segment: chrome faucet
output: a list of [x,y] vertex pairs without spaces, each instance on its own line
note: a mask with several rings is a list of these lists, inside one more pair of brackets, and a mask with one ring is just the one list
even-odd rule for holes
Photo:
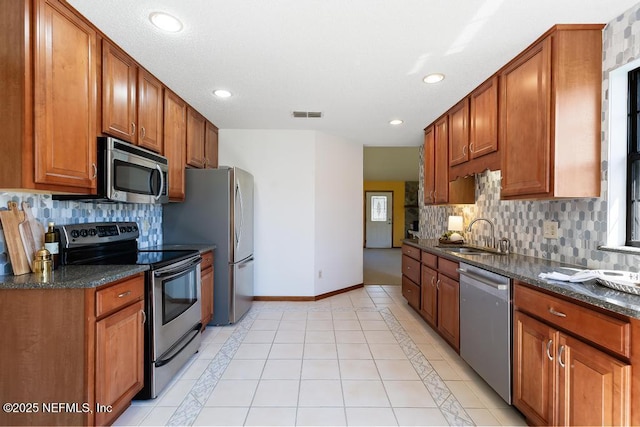
[[487,246],[493,249],[495,248],[494,243],[495,245],[494,225],[492,221],[488,219],[482,218],[476,218],[470,222],[468,228],[467,227],[467,232],[471,232],[472,227],[475,222],[480,221],[485,221],[490,224],[491,236],[487,239],[487,243],[486,246]]

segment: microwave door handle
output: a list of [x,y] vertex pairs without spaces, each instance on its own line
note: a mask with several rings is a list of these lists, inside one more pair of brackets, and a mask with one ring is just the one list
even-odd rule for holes
[[156,168],[159,174],[160,178],[160,184],[157,195],[154,196],[155,200],[158,200],[162,195],[164,187],[164,175],[162,171],[162,170],[158,164],[156,164]]

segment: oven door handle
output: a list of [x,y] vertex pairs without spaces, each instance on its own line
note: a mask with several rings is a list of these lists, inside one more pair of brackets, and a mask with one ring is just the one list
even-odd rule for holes
[[161,367],[169,363],[177,356],[181,353],[183,349],[187,347],[198,335],[202,327],[202,323],[198,323],[198,324],[194,326],[192,330],[190,331],[193,335],[187,342],[178,349],[170,349],[168,353],[173,353],[167,358],[161,359],[155,362],[155,367]]
[[164,279],[165,278],[170,278],[181,274],[193,268],[202,262],[202,257],[198,256],[197,258],[189,259],[180,263],[176,265],[170,266],[153,271],[155,277]]

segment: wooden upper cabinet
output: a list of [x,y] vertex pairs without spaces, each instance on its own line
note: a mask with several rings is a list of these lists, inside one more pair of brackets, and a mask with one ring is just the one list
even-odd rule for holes
[[493,153],[498,151],[498,77],[494,76],[485,82],[469,95],[470,105],[470,126],[469,149],[470,158],[475,159],[488,154]]
[[163,86],[161,82],[143,69],[128,55],[104,39],[102,45],[102,132],[159,153],[163,153]]
[[190,166],[198,168],[203,168],[205,165],[205,118],[195,110],[188,106],[187,111],[187,121],[186,136],[187,158],[186,163]]
[[136,108],[137,76],[137,65],[133,59],[119,49],[110,44],[107,40],[102,40],[102,131],[115,137],[132,143],[136,142],[137,112]]
[[[96,31],[59,2],[40,0],[35,2],[35,13],[33,87],[33,157],[28,163],[33,162],[34,172],[33,184],[24,181],[20,187],[48,189],[57,189],[49,185],[69,187],[69,190],[79,192],[94,191],[96,187],[96,106],[97,82]],[[28,147],[30,139],[28,132],[23,143]],[[4,166],[15,171],[16,163]],[[27,153],[32,149],[27,149],[21,155],[27,157]],[[17,126],[15,122],[8,126]]]
[[218,128],[210,122],[208,120],[205,125],[205,145],[204,149],[205,153],[205,168],[218,168]]
[[469,100],[466,98],[457,104],[448,112],[449,122],[449,167],[469,161],[470,156],[469,149]]
[[164,141],[165,155],[169,162],[169,171],[168,175],[169,183],[169,199],[173,201],[183,201],[185,197],[185,175],[186,137],[186,123],[187,107],[185,102],[170,90],[166,89],[164,96]]
[[500,101],[499,142],[501,155],[502,181],[501,197],[505,199],[542,199],[574,197],[598,197],[600,193],[600,130],[602,46],[602,25],[560,25],[552,28],[535,43],[505,67],[499,74],[500,82],[499,93]]
[[434,128],[435,154],[434,174],[435,178],[435,188],[433,198],[435,204],[442,204],[448,202],[449,194],[448,165],[448,116],[446,115],[435,122]]
[[424,170],[424,204],[434,204],[435,178],[435,136],[434,127],[431,126],[425,129],[424,146],[424,152],[423,150],[424,160],[423,164]]
[[163,93],[164,87],[160,81],[141,68],[138,68],[138,75],[137,96],[138,114],[138,145],[158,153],[163,153],[163,110],[164,98]]

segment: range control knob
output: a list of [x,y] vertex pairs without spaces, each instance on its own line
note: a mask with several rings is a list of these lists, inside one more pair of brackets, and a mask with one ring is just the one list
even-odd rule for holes
[[71,232],[71,236],[74,238],[78,238],[80,235],[79,231],[77,230],[72,230]]
[[83,237],[87,237],[88,235],[88,231],[87,229],[83,229],[80,231],[80,235]]
[[126,232],[126,228],[123,226],[119,227],[119,229],[120,233],[124,233]]
[[89,230],[89,235],[92,236],[96,236],[97,232],[97,230],[93,228]]
[[131,232],[133,231],[133,227],[131,226],[127,226],[126,229],[126,231],[130,233]]

